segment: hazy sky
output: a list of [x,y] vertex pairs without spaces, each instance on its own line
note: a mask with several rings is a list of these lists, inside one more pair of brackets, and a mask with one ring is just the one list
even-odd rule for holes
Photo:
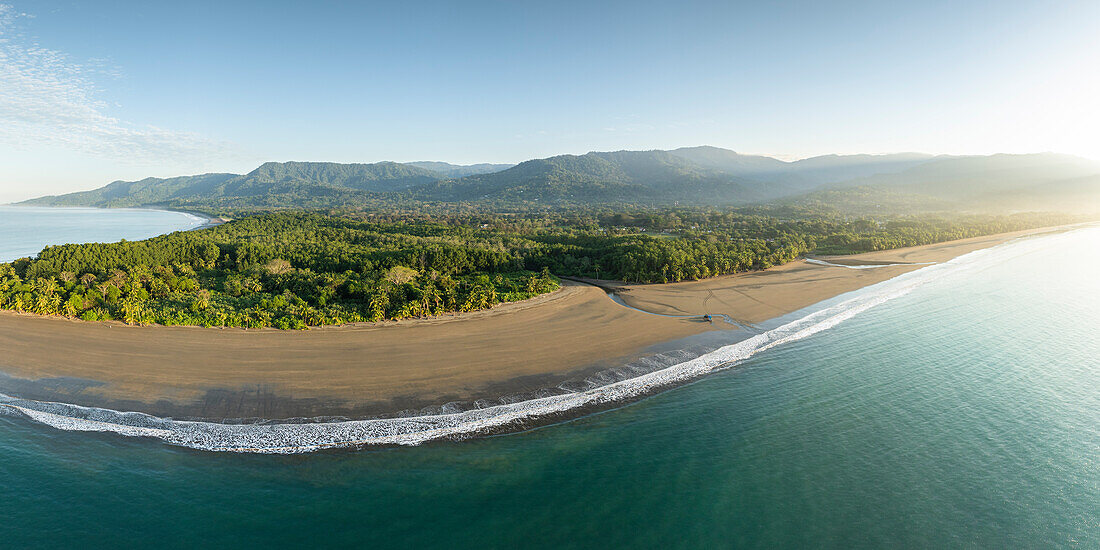
[[933,153],[1066,152],[1100,159],[1100,2],[932,2],[642,2],[550,1],[345,3],[12,1],[0,8],[0,202],[100,186],[112,180],[218,171],[245,172],[265,160],[511,162],[569,152],[662,148],[706,144],[791,159],[825,153],[920,151]]

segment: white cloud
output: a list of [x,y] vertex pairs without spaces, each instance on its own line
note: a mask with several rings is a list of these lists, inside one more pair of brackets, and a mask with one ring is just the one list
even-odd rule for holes
[[99,91],[94,77],[116,75],[118,70],[98,58],[81,63],[62,52],[42,47],[19,32],[19,20],[32,16],[17,11],[10,5],[0,4],[0,142],[21,148],[45,144],[98,156],[140,163],[167,160],[177,163],[232,156],[232,147],[196,134],[134,124],[105,114],[108,106],[96,97]]

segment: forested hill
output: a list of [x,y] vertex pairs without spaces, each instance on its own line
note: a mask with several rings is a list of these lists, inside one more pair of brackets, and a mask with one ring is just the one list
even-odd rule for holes
[[382,193],[400,191],[435,181],[443,177],[440,173],[419,167],[391,162],[368,164],[345,164],[322,162],[268,162],[245,175],[227,174],[211,174],[163,179],[149,178],[135,182],[114,182],[103,188],[91,191],[29,200],[21,204],[49,206],[129,207],[154,205],[175,206],[229,206],[244,207],[341,205],[363,201],[371,192]]
[[243,194],[239,190],[260,186],[298,182],[364,191],[385,192],[397,191],[438,180],[441,176],[439,173],[419,167],[391,162],[382,162],[371,164],[343,164],[327,162],[268,162],[249,173],[229,181],[222,190],[225,195],[236,195]]
[[744,178],[739,174],[713,166],[707,166],[671,152],[655,150],[646,151],[591,152],[583,155],[563,155],[527,161],[501,172],[438,182],[415,190],[418,197],[451,201],[466,201],[484,199],[551,202],[610,202],[669,203],[678,201],[721,204],[741,204],[766,200],[788,194],[797,189],[783,183]]
[[468,165],[457,165],[444,162],[432,161],[418,161],[406,163],[408,165],[430,170],[437,173],[446,178],[459,178],[468,176],[498,172],[513,167],[513,164],[500,164],[484,163]]
[[99,189],[56,196],[46,196],[19,203],[26,205],[51,206],[129,207],[156,204],[164,204],[202,196],[210,196],[216,188],[239,175],[227,173],[213,173],[209,174],[168,178],[147,178],[137,181],[115,181]]
[[830,156],[787,162],[765,156],[747,155],[716,147],[702,146],[671,150],[592,152],[582,155],[563,155],[527,161],[507,170],[455,180],[445,180],[416,189],[417,195],[429,199],[455,201],[474,201],[482,199],[557,202],[668,204],[678,202],[718,205],[762,202],[806,192],[828,183],[910,168],[932,159],[929,155],[918,154]]
[[693,147],[670,150],[599,152],[534,159],[503,170],[501,165],[458,166],[439,162],[352,164],[309,162],[267,163],[245,175],[215,174],[113,183],[98,190],[26,201],[30,205],[122,207],[155,206],[236,212],[284,208],[364,208],[387,204],[414,205],[425,201],[475,204],[561,206],[619,205],[662,206],[681,204],[720,206],[795,200],[818,206],[832,202],[870,208],[889,203],[902,211],[938,209],[975,211],[1100,209],[1100,163],[1072,156],[1047,154],[950,157],[917,154],[824,156],[789,162],[712,147]]

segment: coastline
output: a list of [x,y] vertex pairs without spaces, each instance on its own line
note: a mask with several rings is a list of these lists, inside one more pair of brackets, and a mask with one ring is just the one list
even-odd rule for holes
[[230,220],[228,220],[197,211],[166,207],[161,208],[155,207],[108,207],[86,206],[50,206],[28,205],[17,203],[9,203],[5,204],[0,204],[1,207],[24,208],[74,209],[101,210],[125,210],[155,212],[177,213],[187,215],[198,219],[202,222],[189,230],[202,229],[219,225]]
[[217,226],[226,223],[231,220],[210,215],[205,213],[189,210],[165,207],[167,208],[137,208],[140,209],[180,213],[201,219],[201,224],[188,230],[199,230]]
[[765,270],[669,284],[619,285],[616,293],[625,304],[642,310],[664,315],[712,314],[727,314],[739,321],[750,325],[781,316],[837,295],[887,280],[906,273],[944,262],[961,255],[1023,237],[1066,231],[1092,224],[1086,223],[1025,230],[911,247],[839,256],[820,256],[799,260]]
[[[231,419],[360,418],[433,414],[549,396],[663,367],[655,351],[672,341],[704,342],[701,349],[752,337],[757,325],[834,297],[926,267],[925,263],[854,269],[799,261],[770,270],[667,285],[631,285],[619,294],[626,308],[592,285],[568,284],[555,293],[473,314],[375,325],[330,327],[304,332],[176,327],[138,327],[92,323],[6,312],[0,315],[0,347],[12,351],[0,361],[0,393],[23,398],[146,413],[158,416],[226,421]],[[1026,235],[1069,229],[1061,226],[846,257],[866,262],[940,262]],[[727,315],[736,323],[706,322],[696,316],[706,313]]]

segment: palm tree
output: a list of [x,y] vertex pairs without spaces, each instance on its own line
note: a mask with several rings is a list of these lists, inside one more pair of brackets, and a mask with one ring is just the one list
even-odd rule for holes
[[141,301],[131,294],[122,302],[123,317],[123,321],[128,324],[141,324],[144,318],[144,307]]
[[313,308],[306,308],[302,316],[305,323],[309,326],[319,326],[323,325],[324,317],[321,312]]
[[83,300],[77,294],[73,294],[64,304],[63,310],[64,314],[71,317],[77,315],[83,306]]
[[56,315],[61,314],[62,310],[62,305],[63,301],[60,295],[56,294],[52,294],[47,297],[48,303],[48,310],[50,315]]
[[196,311],[205,310],[210,307],[210,293],[204,289],[196,293],[196,298],[191,305],[192,309]]
[[57,282],[54,278],[50,277],[48,278],[40,278],[36,279],[34,284],[35,292],[46,295],[51,295],[58,291],[59,287]]
[[41,315],[48,315],[52,313],[52,307],[51,299],[52,295],[41,293],[36,293],[34,297],[32,308],[32,312]]
[[423,309],[427,314],[431,314],[439,309],[441,300],[437,288],[433,282],[426,282],[422,294],[421,301]]

